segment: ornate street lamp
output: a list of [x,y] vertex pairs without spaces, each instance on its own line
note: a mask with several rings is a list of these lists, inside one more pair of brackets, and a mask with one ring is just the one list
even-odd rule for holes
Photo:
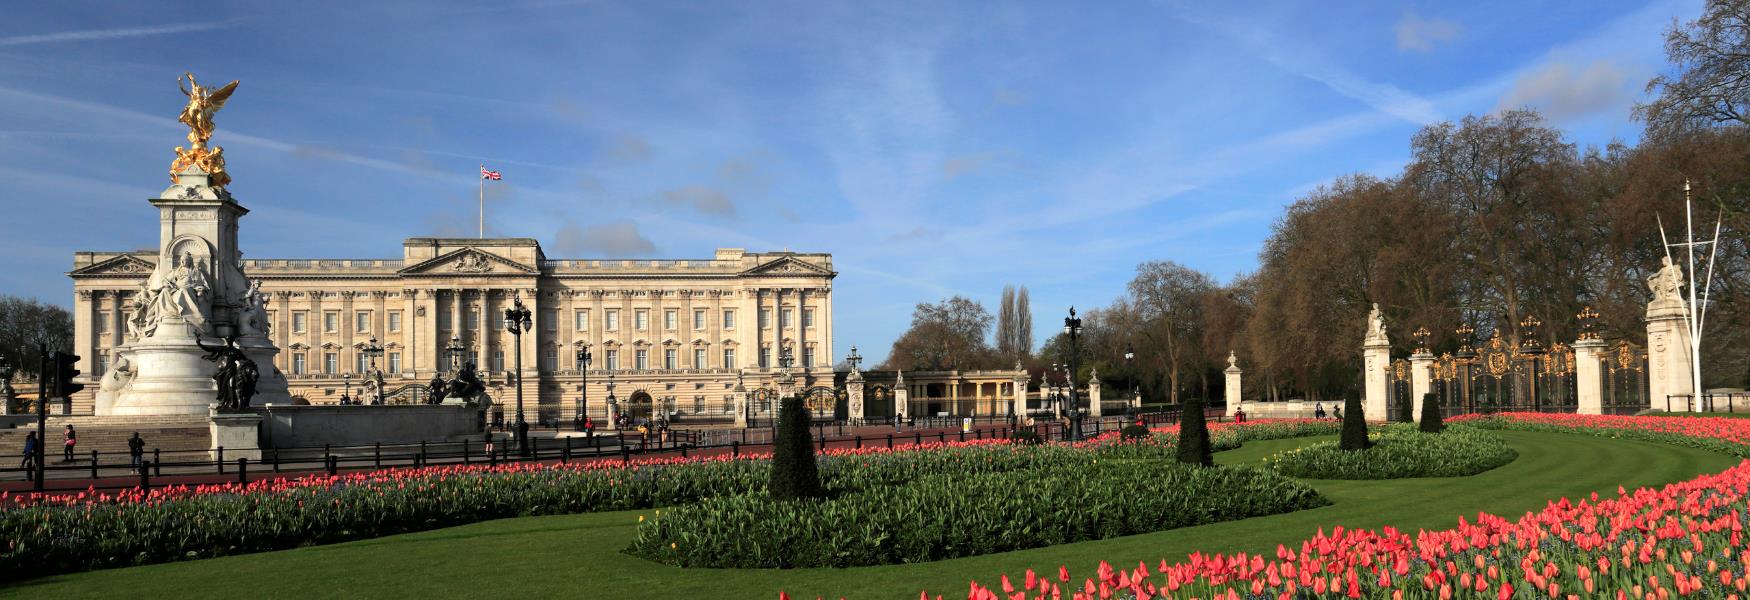
[[513,297],[513,306],[504,310],[505,328],[515,339],[514,357],[516,389],[517,417],[515,423],[516,442],[521,456],[527,457],[531,454],[528,436],[528,427],[524,415],[521,356],[521,334],[532,329],[532,314],[521,301],[520,293]]
[[586,418],[587,402],[587,371],[592,360],[592,356],[588,347],[584,346],[579,348],[576,354],[577,367],[580,373],[580,398],[577,410],[576,423],[579,431],[583,430],[583,425]]
[[1076,316],[1073,306],[1069,309],[1069,315],[1064,320],[1064,333],[1069,336],[1068,379],[1067,383],[1068,391],[1068,398],[1067,403],[1071,424],[1070,435],[1073,440],[1082,440],[1082,411],[1080,410],[1076,385],[1078,342],[1079,336],[1082,329],[1082,319]]
[[349,405],[352,403],[350,397],[350,380],[352,376],[350,372],[343,374],[343,394],[339,402],[342,405]]
[[369,376],[372,376],[377,384],[373,404],[380,405],[384,403],[384,393],[381,373],[377,367],[377,359],[384,354],[384,348],[373,335],[361,351],[369,360]]
[[1130,372],[1130,376],[1132,384],[1132,391],[1131,398],[1138,400],[1136,404],[1140,405],[1136,373],[1134,370],[1134,359],[1135,355],[1133,346],[1127,342],[1126,350],[1124,356],[1126,363],[1126,367]]
[[459,372],[460,368],[460,360],[465,350],[460,341],[458,336],[452,334],[452,337],[444,349],[449,359],[452,373]]
[[847,355],[846,360],[850,365],[852,371],[856,371],[863,357],[858,354],[857,348],[854,344],[850,349],[850,353]]
[[617,400],[614,393],[615,387],[614,379],[615,375],[614,371],[610,370],[608,376],[608,381],[606,385],[608,393],[606,400],[608,407],[610,421],[617,430],[619,426],[617,418],[619,410],[617,404]]

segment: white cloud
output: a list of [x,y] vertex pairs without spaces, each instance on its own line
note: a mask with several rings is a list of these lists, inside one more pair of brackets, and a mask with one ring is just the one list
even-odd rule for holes
[[1522,73],[1498,103],[1496,110],[1506,110],[1534,106],[1553,121],[1583,116],[1627,105],[1632,95],[1628,68],[1606,60],[1599,60],[1582,68],[1568,62],[1553,62],[1536,69]]
[[713,188],[702,186],[689,186],[664,192],[662,197],[666,203],[673,205],[689,205],[701,213],[716,216],[733,216],[737,213],[735,206],[722,191]]
[[1442,19],[1424,19],[1413,13],[1406,13],[1395,25],[1396,38],[1399,49],[1421,52],[1430,52],[1437,44],[1455,40],[1461,31],[1456,22]]
[[174,34],[216,29],[234,24],[236,20],[224,21],[112,29],[71,31],[42,34],[12,36],[0,38],[0,46],[11,46],[50,43],[99,41],[104,40]]

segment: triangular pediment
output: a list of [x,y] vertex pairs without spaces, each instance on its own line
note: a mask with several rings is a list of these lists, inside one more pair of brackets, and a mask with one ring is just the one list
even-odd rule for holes
[[468,276],[486,274],[537,274],[538,270],[531,266],[507,259],[497,255],[469,247],[453,251],[402,269],[398,272],[405,275],[414,274],[433,276]]
[[786,256],[760,265],[742,272],[743,276],[788,275],[833,275],[833,271],[792,257]]
[[155,263],[133,255],[120,255],[73,271],[68,274],[73,277],[88,276],[141,276],[151,274],[155,268]]

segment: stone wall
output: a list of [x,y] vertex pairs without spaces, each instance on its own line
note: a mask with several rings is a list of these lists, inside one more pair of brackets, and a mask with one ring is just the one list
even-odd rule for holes
[[476,408],[453,405],[275,406],[255,409],[264,417],[261,427],[261,448],[309,447],[326,445],[360,445],[378,442],[397,443],[450,441],[479,431],[480,411]]

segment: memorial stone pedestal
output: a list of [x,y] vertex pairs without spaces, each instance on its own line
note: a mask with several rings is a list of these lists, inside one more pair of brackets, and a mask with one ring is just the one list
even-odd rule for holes
[[[260,426],[264,417],[252,412],[243,413],[221,412],[214,409],[210,413],[210,437],[212,446],[210,452],[212,460],[234,461],[239,458],[248,458],[252,463],[261,460],[260,439]],[[219,456],[222,447],[224,456]]]

